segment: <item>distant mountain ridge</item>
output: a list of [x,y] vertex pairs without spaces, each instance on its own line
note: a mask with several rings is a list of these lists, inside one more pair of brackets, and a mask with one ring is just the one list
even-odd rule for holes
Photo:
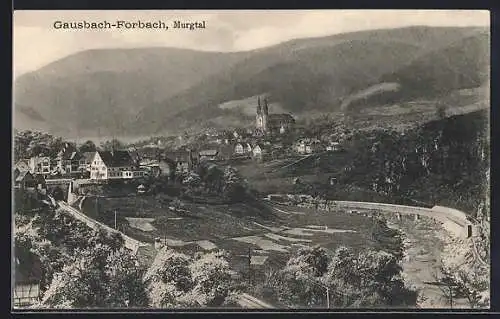
[[[481,86],[489,78],[489,31],[484,28],[409,27],[397,29],[362,31],[317,38],[294,40],[265,48],[250,51],[230,53],[207,52],[168,48],[89,50],[69,56],[18,78],[14,86],[15,114],[23,113],[14,124],[17,129],[31,128],[42,124],[56,134],[71,135],[107,134],[131,136],[166,133],[209,125],[223,126],[249,123],[254,118],[240,109],[219,107],[233,101],[244,100],[260,94],[267,94],[276,108],[294,113],[300,118],[306,118],[314,112],[333,112],[353,103],[362,108],[420,97],[438,96],[456,90]],[[369,90],[378,87],[383,83],[397,83],[398,90]]]

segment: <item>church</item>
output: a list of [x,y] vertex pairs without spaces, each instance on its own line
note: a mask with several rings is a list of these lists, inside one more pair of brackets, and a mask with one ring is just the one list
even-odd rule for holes
[[283,134],[292,130],[295,123],[295,119],[289,114],[269,114],[269,110],[268,105],[267,98],[264,98],[264,102],[262,106],[260,97],[259,96],[258,101],[256,119],[256,130],[265,134]]

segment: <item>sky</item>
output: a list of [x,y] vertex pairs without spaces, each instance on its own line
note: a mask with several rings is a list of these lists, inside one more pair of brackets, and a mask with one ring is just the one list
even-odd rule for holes
[[[483,10],[220,10],[198,11],[188,10],[110,11],[28,11],[14,11],[13,24],[13,60],[14,76],[35,70],[61,58],[83,50],[103,48],[164,47],[174,47],[210,51],[243,51],[264,47],[297,38],[316,37],[361,30],[391,28],[417,25],[440,26],[489,26],[490,20],[489,11]],[[73,22],[98,22],[106,20],[112,23],[118,20],[130,21],[164,21],[170,26],[173,20],[188,21],[206,21],[206,29],[199,29],[194,31],[174,29],[164,30],[58,30],[54,28],[54,21]]]

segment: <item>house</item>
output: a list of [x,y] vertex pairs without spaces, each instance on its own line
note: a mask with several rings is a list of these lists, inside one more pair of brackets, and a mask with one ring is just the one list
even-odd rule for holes
[[97,180],[105,180],[128,179],[144,176],[144,172],[138,169],[128,152],[123,150],[118,150],[116,151],[103,151],[95,152],[95,154],[91,164],[91,170],[90,179]]
[[165,176],[170,177],[175,172],[176,164],[175,162],[167,158],[160,158],[159,162],[158,160],[159,176]]
[[217,149],[206,149],[208,150],[203,150],[199,152],[200,161],[206,160],[211,161],[213,161],[217,159],[218,151]]
[[269,147],[262,144],[257,144],[253,147],[252,152],[252,157],[255,159],[261,160],[265,158],[269,153]]
[[248,143],[244,143],[244,148],[246,153],[252,153],[252,146]]
[[15,252],[15,258],[13,258],[15,264],[14,273],[14,288],[13,295],[14,307],[25,307],[30,306],[39,301],[40,295],[40,284],[42,273],[41,268],[42,270],[40,259],[32,253],[16,247]]
[[36,181],[33,175],[33,174],[28,171],[20,171],[17,167],[14,171],[14,186],[15,188],[24,189],[34,189],[36,186]]
[[330,142],[328,146],[327,144],[326,150],[329,151],[339,151],[341,150],[341,146],[339,142]]
[[228,160],[232,158],[234,154],[234,148],[233,146],[228,144],[229,145],[221,145],[218,149],[217,159],[220,160]]
[[241,143],[237,143],[235,146],[234,153],[240,155],[244,154],[246,151],[246,150]]
[[296,149],[297,153],[302,154],[311,154],[319,151],[323,149],[319,140],[315,140],[305,139],[300,141],[296,144]]
[[138,150],[138,153],[141,159],[158,159],[160,155],[161,151],[157,144],[148,144]]
[[47,187],[45,177],[44,179],[43,175],[38,174],[34,176],[34,182],[36,187],[39,192],[46,193]]
[[22,171],[30,171],[29,159],[21,159],[15,163],[14,168],[19,170]]
[[198,158],[195,156],[191,150],[177,150],[179,151],[169,152],[165,153],[164,158],[174,163],[175,163],[175,173],[185,173],[191,171],[195,166],[198,162]]
[[79,171],[83,172],[88,171],[90,172],[91,168],[91,165],[96,153],[95,151],[93,152],[86,152],[82,153],[82,155],[79,160],[79,168],[78,166]]
[[79,161],[82,157],[80,153],[77,151],[76,147],[70,144],[66,143],[62,149],[59,152],[56,157],[57,164],[57,168],[61,174],[65,174],[78,173],[80,164]]
[[49,157],[45,156],[37,156],[29,159],[28,165],[29,167],[29,171],[35,174],[40,174],[47,175],[51,173],[53,166],[50,164],[54,164],[56,163],[51,163],[51,159]]
[[128,152],[132,159],[136,165],[139,165],[142,158],[141,157],[138,150],[134,147],[130,147],[129,149],[128,147]]

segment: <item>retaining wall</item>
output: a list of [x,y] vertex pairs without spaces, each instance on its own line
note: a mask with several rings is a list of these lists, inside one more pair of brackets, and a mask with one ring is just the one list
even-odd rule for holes
[[468,233],[468,226],[471,225],[467,218],[466,214],[460,211],[446,207],[440,206],[435,206],[431,209],[422,207],[368,202],[336,201],[314,198],[309,195],[272,194],[265,199],[285,205],[294,205],[301,207],[315,208],[319,210],[325,210],[330,211],[336,209],[344,209],[349,211],[358,210],[368,213],[377,212],[396,214],[414,215],[417,220],[419,216],[424,216],[441,222],[444,228],[455,236],[460,237],[467,237]]

